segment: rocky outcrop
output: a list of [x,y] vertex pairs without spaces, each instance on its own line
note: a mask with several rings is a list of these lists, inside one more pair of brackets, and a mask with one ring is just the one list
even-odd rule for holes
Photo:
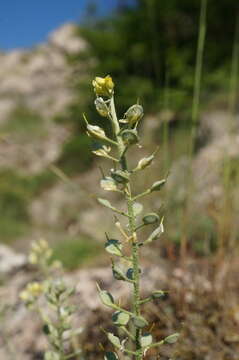
[[23,254],[19,254],[9,247],[5,245],[1,244],[0,247],[0,277],[4,277],[8,275],[12,274],[23,268],[27,263],[27,257]]
[[[43,116],[48,118],[57,113],[65,109],[65,107],[72,99],[73,94],[69,82],[69,77],[73,70],[67,61],[67,55],[71,55],[77,52],[85,50],[86,46],[85,41],[75,34],[77,27],[71,24],[67,24],[49,35],[48,42],[29,50],[17,50],[0,54],[0,123],[7,121],[9,113],[18,103],[36,111]],[[85,72],[85,69],[81,67],[78,71],[79,76]]]

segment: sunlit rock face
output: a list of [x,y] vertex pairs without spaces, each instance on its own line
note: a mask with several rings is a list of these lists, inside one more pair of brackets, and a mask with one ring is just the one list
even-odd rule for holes
[[[0,148],[0,167],[17,168],[28,173],[38,173],[56,160],[61,152],[62,146],[69,136],[69,129],[54,122],[54,116],[63,113],[74,97],[74,90],[72,84],[72,76],[76,69],[68,60],[68,56],[85,50],[87,45],[76,33],[76,25],[66,24],[50,34],[47,41],[31,49],[17,49],[12,51],[0,53],[0,131],[1,135]],[[16,118],[23,109],[32,114],[31,129],[26,128],[24,119],[15,124]],[[79,80],[86,72],[85,65],[77,64],[77,76]]]
[[86,49],[86,42],[76,34],[76,26],[72,24],[67,24],[50,34],[47,42],[39,45],[30,50],[20,49],[0,54],[0,122],[7,121],[9,110],[19,103],[24,104],[46,116],[51,116],[65,108],[72,98],[72,91],[68,85],[69,76],[73,70],[67,61],[66,55],[77,53]]

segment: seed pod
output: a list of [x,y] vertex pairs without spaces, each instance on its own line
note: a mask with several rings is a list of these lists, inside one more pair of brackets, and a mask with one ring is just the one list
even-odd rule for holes
[[111,176],[117,183],[121,184],[125,184],[129,182],[129,176],[127,172],[119,170],[112,170],[111,172]]
[[156,229],[155,229],[144,243],[146,244],[158,239],[162,234],[164,232],[163,219],[163,217],[160,224]]
[[[133,268],[129,268],[126,273],[126,277],[130,280],[134,280],[134,272]],[[143,272],[141,270],[141,269],[139,269],[139,273]]]
[[102,130],[99,126],[87,124],[87,134],[92,137],[96,139],[105,140],[107,139],[106,135],[103,129]]
[[109,110],[103,99],[101,97],[97,97],[99,98],[96,98],[95,103],[94,101],[96,108],[97,112],[103,117],[107,117],[109,113]]
[[143,348],[147,347],[152,344],[153,339],[151,334],[150,333],[147,333],[143,334],[140,340],[141,345]]
[[151,155],[151,156],[143,158],[139,161],[137,166],[134,170],[134,171],[141,170],[142,170],[149,166],[152,162],[154,158],[154,155]]
[[175,334],[170,335],[165,338],[164,341],[165,343],[172,344],[176,342],[177,341],[180,334],[179,333],[175,333]]
[[128,146],[131,145],[138,143],[139,141],[138,135],[136,130],[131,130],[127,129],[123,131],[122,131],[120,135],[121,135],[122,141],[123,139],[124,144]]
[[141,105],[137,104],[133,105],[126,111],[126,112],[124,116],[125,120],[125,122],[132,126],[140,120],[143,116],[143,107]]
[[107,252],[113,255],[120,256],[122,256],[122,251],[121,253],[122,247],[122,246],[121,242],[115,239],[109,239],[105,244],[105,248]]
[[100,290],[99,293],[100,299],[103,304],[107,306],[112,307],[113,304],[114,306],[114,300],[112,295],[108,292],[104,290]]
[[157,223],[159,220],[159,216],[155,213],[149,213],[145,215],[142,220],[143,220],[143,222],[145,225]]
[[129,268],[126,273],[126,277],[130,280],[133,280],[134,271],[133,268]]
[[131,317],[127,314],[121,311],[115,311],[117,312],[113,313],[112,318],[113,323],[117,326],[126,326],[130,318]]
[[151,296],[152,296],[153,300],[154,299],[160,298],[165,296],[165,292],[161,290],[156,290],[158,291],[154,291]]
[[107,335],[108,339],[115,347],[119,349],[121,346],[121,344],[119,338],[112,333],[108,333]]
[[118,189],[117,190],[117,185],[115,181],[110,177],[106,177],[100,181],[100,184],[103,189],[107,191],[117,191]]
[[106,352],[104,358],[104,360],[119,360],[119,359],[118,355],[114,352]]
[[112,264],[112,271],[113,275],[116,280],[125,280],[125,277],[123,273],[119,268],[114,266],[114,264]]
[[142,328],[148,325],[148,323],[146,319],[145,319],[141,316],[135,316],[131,318],[133,319],[132,320],[135,326],[139,328]]
[[94,151],[92,151],[95,155],[103,157],[107,157],[105,158],[109,157],[109,154],[111,150],[111,148],[104,145],[102,147]]
[[153,191],[157,191],[161,190],[161,188],[165,185],[166,181],[166,179],[163,179],[154,183],[153,184],[151,187],[150,191],[153,192]]
[[111,76],[108,75],[104,78],[100,77],[96,77],[92,82],[96,95],[103,96],[111,96],[113,93],[114,84],[112,80]]

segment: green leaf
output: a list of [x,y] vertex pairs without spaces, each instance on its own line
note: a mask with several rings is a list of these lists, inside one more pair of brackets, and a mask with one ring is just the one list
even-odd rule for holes
[[114,300],[112,295],[108,292],[104,290],[100,290],[99,293],[100,299],[103,304],[107,306],[112,307],[113,304],[114,306]]
[[108,340],[117,348],[119,349],[121,346],[120,339],[112,333],[107,333]]
[[127,325],[128,322],[130,318],[129,314],[127,314],[121,311],[116,311],[112,316],[112,320],[116,326],[123,326]]
[[164,340],[164,342],[169,344],[173,344],[177,341],[180,334],[178,333],[174,333],[174,334],[167,336]]
[[115,239],[109,239],[105,244],[105,250],[109,253],[113,255],[120,256],[122,256],[122,251],[121,253],[122,246],[121,242]]
[[104,358],[104,360],[117,360],[119,359],[118,355],[114,352],[106,352]]
[[142,328],[148,325],[148,323],[146,319],[145,319],[141,316],[135,316],[131,318],[133,319],[132,320],[135,326],[139,328]]
[[141,346],[144,347],[149,347],[147,346],[151,345],[152,341],[153,341],[152,336],[150,333],[147,333],[143,334],[140,340]]
[[133,211],[135,216],[137,216],[141,213],[143,209],[143,205],[141,203],[135,202],[133,205]]

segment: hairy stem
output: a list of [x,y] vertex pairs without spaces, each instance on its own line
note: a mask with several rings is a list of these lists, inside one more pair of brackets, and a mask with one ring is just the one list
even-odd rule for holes
[[[133,271],[134,277],[133,288],[132,307],[133,312],[136,316],[140,316],[140,285],[139,262],[139,252],[138,247],[137,240],[133,240],[131,247],[132,255]],[[127,164],[125,152],[125,147],[121,138],[118,134],[120,130],[115,108],[114,100],[113,95],[110,101],[110,106],[111,120],[114,133],[118,143],[118,150],[120,157],[120,163],[123,170],[127,171]],[[133,207],[134,200],[132,199],[130,182],[127,186],[127,190],[125,193],[125,198],[127,202],[127,206],[129,218],[129,231],[132,238],[135,230],[135,217]],[[140,339],[141,339],[141,330],[135,327],[135,334],[132,336],[135,336],[135,345],[137,353],[135,356],[135,360],[142,360],[142,355]]]
[[[140,285],[139,262],[139,253],[138,244],[136,240],[132,240],[132,252],[133,266],[134,282],[133,284],[134,290],[132,302],[133,302],[133,311],[136,316],[140,316]],[[133,235],[135,227],[135,217],[133,209],[133,201],[131,196],[131,192],[130,185],[128,185],[128,191],[129,195],[127,198],[128,213],[130,217],[129,218],[129,225],[130,235]],[[140,351],[141,349],[140,338],[141,340],[141,330],[137,328],[136,329],[135,334],[135,338],[136,350]],[[142,356],[141,352],[137,355],[136,356],[136,360],[141,360]]]

